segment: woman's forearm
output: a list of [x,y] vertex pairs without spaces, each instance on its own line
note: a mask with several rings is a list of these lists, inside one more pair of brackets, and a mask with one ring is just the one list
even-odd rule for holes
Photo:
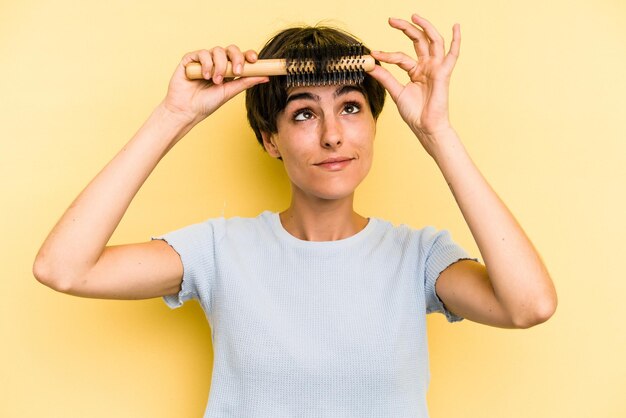
[[35,260],[34,273],[38,280],[52,287],[61,289],[70,287],[73,281],[77,280],[96,264],[105,247],[137,192],[161,159],[177,141],[194,126],[190,121],[179,117],[160,105],[153,112],[141,128],[110,162],[105,166],[80,194],[62,216],[44,242]]
[[437,144],[433,149],[433,156],[449,186],[480,250],[496,297],[501,305],[509,314],[514,322],[521,325],[537,323],[552,314],[556,306],[556,293],[548,272],[538,253],[510,211],[494,191],[472,161],[453,128],[440,133],[430,142]]

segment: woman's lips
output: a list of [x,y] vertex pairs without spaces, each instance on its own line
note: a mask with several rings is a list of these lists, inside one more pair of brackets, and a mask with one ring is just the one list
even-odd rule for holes
[[315,166],[331,171],[337,171],[342,169],[349,165],[354,159],[349,157],[331,157],[333,158],[328,158],[318,163],[314,164]]

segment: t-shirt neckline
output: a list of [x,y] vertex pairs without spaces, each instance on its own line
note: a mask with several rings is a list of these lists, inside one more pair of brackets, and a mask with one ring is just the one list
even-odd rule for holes
[[301,247],[317,248],[328,247],[338,247],[350,245],[357,243],[365,239],[375,228],[377,222],[377,218],[368,218],[368,222],[364,228],[355,234],[349,237],[337,240],[329,241],[310,241],[300,239],[290,234],[283,226],[280,220],[279,213],[267,211],[263,213],[263,216],[267,218],[272,229],[278,238],[293,245]]

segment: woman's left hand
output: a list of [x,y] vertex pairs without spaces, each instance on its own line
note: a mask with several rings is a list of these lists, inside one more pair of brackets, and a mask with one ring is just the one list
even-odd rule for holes
[[416,59],[402,52],[386,52],[374,51],[370,54],[381,62],[396,65],[408,73],[410,80],[407,84],[401,84],[389,71],[378,65],[370,74],[382,84],[395,102],[402,117],[421,141],[427,152],[432,155],[434,143],[439,132],[451,129],[448,112],[448,94],[451,75],[459,54],[461,37],[459,24],[453,26],[453,38],[448,53],[446,53],[444,40],[432,24],[423,18],[415,14],[411,17],[412,23],[401,19],[389,19],[390,26],[403,32],[413,42],[416,55]]

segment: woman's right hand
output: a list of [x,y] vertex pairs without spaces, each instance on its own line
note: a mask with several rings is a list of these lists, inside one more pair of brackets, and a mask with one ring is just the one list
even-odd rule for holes
[[[185,55],[176,69],[170,81],[167,94],[163,102],[164,107],[170,112],[188,119],[190,123],[196,124],[211,114],[226,102],[239,93],[257,84],[269,81],[269,77],[245,77],[225,80],[224,75],[228,60],[232,63],[233,72],[239,75],[246,62],[252,63],[258,59],[255,51],[249,50],[243,53],[236,45],[231,45],[225,48],[215,47],[209,50],[202,50],[191,52]],[[189,80],[185,73],[185,67],[192,62],[201,63],[203,79],[199,80]]]

